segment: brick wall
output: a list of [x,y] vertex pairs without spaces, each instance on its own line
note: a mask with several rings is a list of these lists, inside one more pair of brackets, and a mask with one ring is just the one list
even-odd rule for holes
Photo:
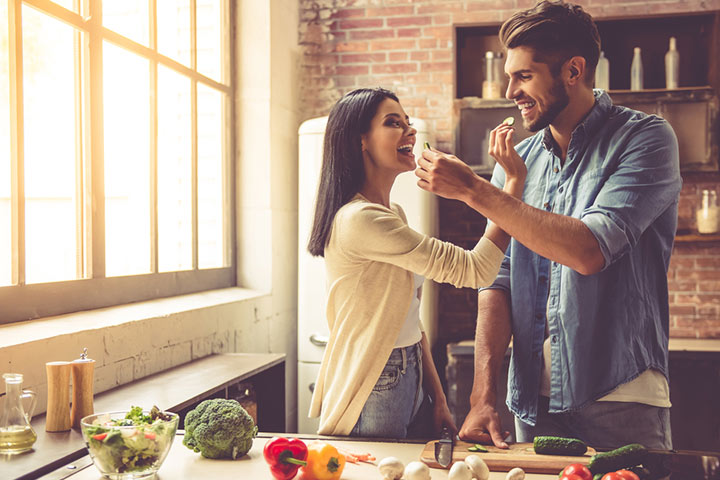
[[[516,10],[532,6],[536,0],[300,0],[299,38],[302,49],[301,110],[303,119],[327,114],[334,102],[351,89],[363,86],[381,86],[396,92],[409,115],[425,119],[434,134],[438,148],[452,153],[452,117],[454,69],[454,25],[499,23]],[[671,308],[671,335],[677,337],[720,338],[720,242],[677,243],[669,272]],[[579,0],[595,18],[667,13],[703,12],[720,9],[720,0],[657,1]],[[475,291],[442,286],[440,296],[440,343],[472,337],[475,323],[476,296]],[[484,229],[485,219],[461,203],[442,200],[440,204],[440,237],[469,248]],[[718,187],[720,175],[695,175],[685,179],[680,206],[680,225],[694,228],[693,211],[701,188]]]

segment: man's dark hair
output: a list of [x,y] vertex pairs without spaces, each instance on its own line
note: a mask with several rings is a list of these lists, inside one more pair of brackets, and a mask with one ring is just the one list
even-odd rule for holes
[[507,49],[527,47],[533,50],[533,61],[547,64],[554,75],[559,75],[561,67],[567,60],[574,56],[582,56],[586,61],[586,83],[592,85],[600,50],[600,37],[596,26],[591,16],[578,5],[557,0],[553,1],[543,0],[533,8],[516,13],[503,24],[499,33],[501,43]]

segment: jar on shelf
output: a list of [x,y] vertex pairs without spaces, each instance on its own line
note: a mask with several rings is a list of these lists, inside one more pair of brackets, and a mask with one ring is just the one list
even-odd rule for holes
[[716,234],[720,229],[720,210],[717,203],[717,195],[716,190],[704,189],[702,190],[700,207],[696,212],[697,229],[700,234]]
[[502,52],[487,51],[485,57],[485,75],[482,86],[482,99],[498,99],[503,98],[504,94],[505,81],[504,72],[504,60]]

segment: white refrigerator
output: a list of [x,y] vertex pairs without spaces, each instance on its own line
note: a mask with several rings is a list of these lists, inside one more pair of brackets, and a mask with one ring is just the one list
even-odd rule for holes
[[[317,433],[318,418],[308,419],[311,396],[329,333],[325,316],[326,296],[326,283],[323,257],[313,257],[308,253],[307,248],[322,160],[323,139],[327,116],[305,121],[299,128],[298,245],[298,433]],[[435,196],[418,188],[416,175],[411,171],[398,176],[391,192],[391,200],[401,205],[406,213],[409,225],[416,230],[435,237],[438,231],[437,210],[437,200]],[[431,344],[437,327],[437,286],[431,280],[426,280],[423,286],[420,312],[424,327]],[[422,152],[424,141],[432,145],[434,140],[428,131],[426,122],[419,119],[410,119],[417,131],[414,153],[417,159]]]

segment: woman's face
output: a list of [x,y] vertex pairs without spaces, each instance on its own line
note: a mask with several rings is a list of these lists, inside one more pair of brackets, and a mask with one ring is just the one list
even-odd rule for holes
[[362,136],[363,156],[366,162],[367,167],[385,171],[396,174],[416,168],[415,158],[412,152],[416,139],[416,129],[409,125],[409,118],[399,103],[392,99],[387,98],[381,102],[375,115],[371,121],[369,131]]

